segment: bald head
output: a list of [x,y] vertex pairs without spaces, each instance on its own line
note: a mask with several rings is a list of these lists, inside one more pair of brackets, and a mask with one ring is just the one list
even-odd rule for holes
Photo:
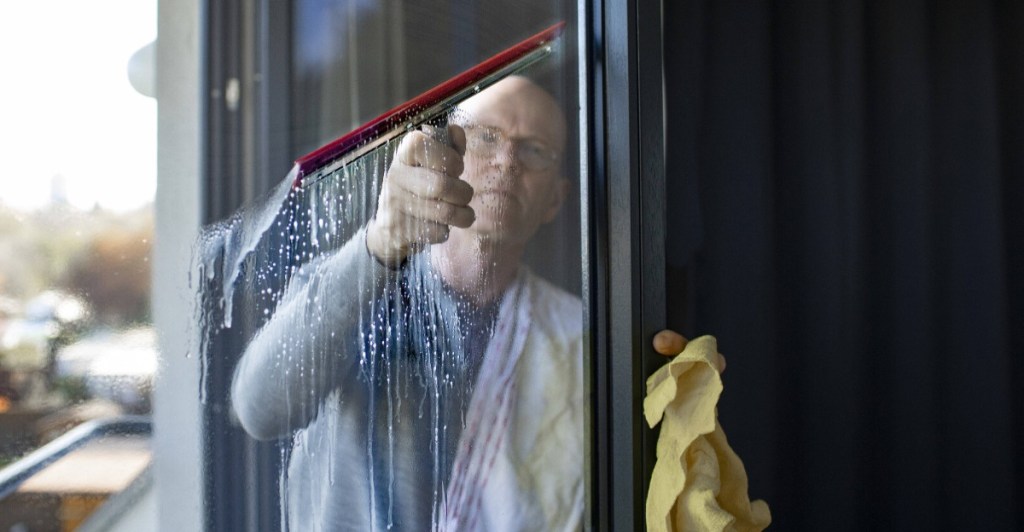
[[554,149],[560,154],[564,151],[566,140],[566,121],[560,105],[551,94],[529,79],[521,76],[509,76],[462,103],[459,108],[467,121],[477,124],[500,127],[514,136],[535,137]]
[[463,171],[460,178],[471,186],[474,192],[470,205],[476,216],[474,223],[464,231],[453,231],[448,244],[459,242],[464,233],[479,241],[498,243],[505,247],[503,260],[518,264],[523,247],[541,225],[554,220],[568,192],[568,181],[562,174],[562,165],[558,164],[567,142],[567,127],[563,112],[554,97],[535,83],[521,76],[509,76],[464,102],[451,118],[452,123],[462,126],[468,131]]

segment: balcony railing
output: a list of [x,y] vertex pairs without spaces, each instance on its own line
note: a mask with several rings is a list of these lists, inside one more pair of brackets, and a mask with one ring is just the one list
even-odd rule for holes
[[15,492],[25,481],[62,457],[90,442],[106,436],[149,436],[153,428],[148,416],[122,416],[115,418],[87,421],[19,460],[0,470],[0,501]]

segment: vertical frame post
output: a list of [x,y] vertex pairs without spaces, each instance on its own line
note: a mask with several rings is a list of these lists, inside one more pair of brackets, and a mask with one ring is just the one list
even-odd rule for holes
[[592,189],[589,249],[592,254],[590,287],[592,291],[590,324],[596,356],[592,384],[596,403],[594,411],[593,504],[596,530],[644,530],[646,491],[655,458],[656,432],[646,429],[642,409],[647,377],[662,363],[649,345],[653,334],[665,326],[665,229],[664,108],[662,57],[662,12],[660,2],[625,0],[601,0],[589,7],[590,71],[587,88],[591,146],[590,159]]
[[[227,0],[205,3],[205,74],[201,90],[205,98],[204,169],[203,225],[227,218],[243,205],[268,190],[290,169],[289,101],[291,42],[291,3],[268,0]],[[232,420],[229,397],[230,383],[236,356],[242,351],[246,328],[254,325],[236,317],[233,328],[221,330],[212,339],[204,362],[206,401],[202,404],[204,501],[213,501],[205,507],[204,526],[205,530],[276,530],[280,528],[280,502],[277,488],[281,451],[277,442],[254,442]],[[238,489],[243,485],[259,489]]]

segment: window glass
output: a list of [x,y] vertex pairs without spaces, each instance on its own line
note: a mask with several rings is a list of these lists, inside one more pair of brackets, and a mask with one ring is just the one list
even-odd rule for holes
[[[458,0],[341,2],[336,0],[302,0],[295,2],[293,49],[292,120],[292,143],[295,154],[307,153],[408,99],[427,90],[558,21],[569,22],[557,59],[526,73],[556,97],[569,120],[569,133],[562,164],[562,172],[573,178],[573,190],[559,214],[558,220],[538,233],[525,253],[528,263],[541,258],[548,275],[565,288],[578,294],[581,265],[574,251],[580,249],[579,205],[577,173],[580,167],[577,155],[578,135],[576,124],[577,71],[575,44],[575,3],[538,0],[493,3],[485,6],[472,1]],[[552,252],[573,249],[573,253]]]
[[[206,394],[227,396],[232,414],[222,438],[242,437],[241,448],[269,450],[270,463],[247,462],[261,471],[246,488],[276,497],[282,529],[560,529],[581,527],[585,519],[587,422],[581,265],[580,182],[573,37],[565,35],[547,58],[482,90],[453,108],[315,179],[286,176],[266,198],[205,232],[198,255],[202,293],[206,368],[229,367],[230,379],[205,381]],[[410,98],[563,19],[576,20],[566,5],[536,2],[486,7],[464,1],[352,1],[301,0],[294,3],[291,145],[298,155],[325,143]]]
[[[57,0],[36,2],[5,2],[0,9],[0,57],[5,81],[0,88],[0,167],[0,312],[0,466],[20,466],[26,455],[82,426],[109,427],[98,423],[150,413],[150,390],[158,362],[150,313],[150,252],[153,240],[153,200],[155,191],[156,113],[152,72],[152,44],[156,31],[156,2],[116,1],[99,4]],[[0,485],[0,530],[69,530],[88,519],[94,510],[140,477],[149,464],[148,438],[113,434],[96,430],[78,451],[71,452],[7,494]]]

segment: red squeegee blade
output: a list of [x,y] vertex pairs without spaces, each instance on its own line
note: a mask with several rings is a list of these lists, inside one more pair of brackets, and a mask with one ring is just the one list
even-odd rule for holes
[[501,52],[431,89],[371,120],[358,128],[296,160],[298,171],[292,188],[296,188],[315,181],[346,163],[400,134],[442,114],[470,96],[505,77],[519,71],[550,53],[552,43],[563,33],[565,22],[560,22],[539,33]]

